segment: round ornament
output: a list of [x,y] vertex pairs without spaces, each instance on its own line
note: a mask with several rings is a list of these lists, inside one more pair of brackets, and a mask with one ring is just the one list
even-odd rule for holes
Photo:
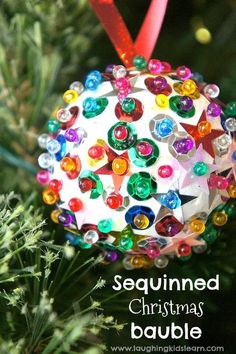
[[222,228],[236,215],[236,146],[235,142],[236,120],[236,102],[230,102],[224,106],[218,98],[220,90],[214,83],[206,84],[200,74],[183,65],[173,69],[169,63],[153,58],[149,60],[161,27],[168,0],[152,0],[146,18],[135,43],[133,43],[122,18],[113,1],[88,0],[90,4],[107,31],[124,65],[108,65],[104,73],[96,69],[89,72],[83,83],[74,80],[63,95],[64,104],[48,122],[48,134],[42,133],[37,140],[44,151],[38,158],[40,169],[36,178],[44,187],[42,194],[44,202],[53,207],[51,218],[56,223],[62,224],[66,231],[66,239],[73,245],[82,249],[98,248],[103,254],[103,264],[109,264],[122,258],[125,269],[148,268],[152,267],[165,268],[174,258],[184,262],[204,252],[219,237]]
[[[208,243],[217,238],[219,229],[231,218],[227,213],[228,200],[236,197],[234,172],[235,164],[232,136],[235,118],[230,116],[233,104],[222,113],[221,105],[214,100],[218,91],[214,84],[201,87],[191,78],[191,70],[183,66],[168,74],[159,68],[161,61],[153,58],[146,69],[146,62],[139,57],[133,63],[139,71],[118,66],[113,66],[113,74],[108,76],[95,70],[86,77],[85,87],[79,82],[75,82],[64,95],[65,103],[70,105],[58,109],[57,118],[58,130],[54,132],[49,124],[49,133],[39,136],[39,145],[46,150],[39,156],[40,171],[37,175],[38,181],[46,187],[43,192],[43,199],[46,204],[55,206],[52,216],[52,221],[63,224],[67,231],[67,240],[83,249],[96,246],[103,251],[105,264],[115,261],[124,255],[127,269],[154,266],[161,268],[166,267],[173,255],[182,260],[189,259],[192,252],[201,253],[205,251]],[[119,93],[121,82],[126,83],[129,89],[121,100]],[[223,114],[226,122],[224,128],[221,124]]]

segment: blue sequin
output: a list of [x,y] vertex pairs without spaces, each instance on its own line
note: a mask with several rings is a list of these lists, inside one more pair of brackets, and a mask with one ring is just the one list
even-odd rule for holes
[[74,246],[78,246],[84,249],[88,249],[91,248],[92,245],[87,243],[79,236],[72,234],[74,233],[67,232],[65,235],[66,240],[68,240],[70,244]]
[[221,125],[225,132],[226,131],[228,134],[228,131],[225,125],[226,120],[226,116],[223,114],[222,113],[220,117],[221,121]]
[[65,235],[65,239],[72,245],[77,245],[77,238],[74,234],[67,232]]
[[138,229],[134,223],[134,219],[136,215],[142,214],[148,217],[149,221],[149,224],[147,228],[151,227],[155,219],[155,215],[151,208],[145,206],[141,206],[138,205],[134,206],[129,209],[128,210],[125,215],[125,219],[127,223],[131,225],[133,229]]
[[236,160],[236,150],[234,150],[231,156],[231,158],[235,164]]
[[65,156],[66,152],[66,140],[64,136],[64,135],[59,134],[61,135],[58,135],[56,139],[59,143],[60,143],[61,147],[59,151],[55,154],[54,155],[56,160],[59,161]]

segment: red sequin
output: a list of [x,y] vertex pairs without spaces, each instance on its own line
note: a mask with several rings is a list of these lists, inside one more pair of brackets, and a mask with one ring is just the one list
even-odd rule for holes
[[72,170],[70,171],[69,171],[66,173],[68,178],[72,180],[77,178],[79,176],[79,172],[76,170]]
[[76,166],[74,170],[67,171],[66,174],[69,179],[76,179],[79,175],[82,167],[81,165],[81,161],[79,157],[77,156],[70,156],[70,158],[74,161],[75,165]]
[[76,106],[74,106],[69,109],[69,110],[71,114],[71,117],[69,121],[65,123],[61,124],[61,129],[64,130],[65,130],[73,126],[79,114],[79,108]]
[[179,222],[174,216],[170,215],[168,215],[161,219],[155,226],[156,231],[159,235],[164,236],[170,237],[174,236],[180,232],[183,228],[184,225]]
[[148,90],[152,93],[156,95],[159,94],[165,94],[163,95],[169,96],[171,94],[172,90],[171,86],[169,85],[163,90],[156,86],[153,82],[154,82],[154,78],[150,77],[151,78],[146,78],[144,82]]
[[131,122],[139,120],[142,117],[143,113],[143,106],[141,102],[138,99],[134,98],[135,104],[135,108],[132,112],[128,113],[123,111],[120,103],[117,103],[116,107],[115,108],[115,112],[116,116],[119,120],[127,122]]

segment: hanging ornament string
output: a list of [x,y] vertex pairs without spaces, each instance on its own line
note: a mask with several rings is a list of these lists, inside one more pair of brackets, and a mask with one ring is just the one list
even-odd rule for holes
[[135,55],[142,55],[148,60],[150,57],[154,48],[159,35],[166,10],[167,6],[168,0],[152,0],[136,40],[134,43],[120,13],[115,5],[113,0],[89,0],[91,6],[102,24],[114,46],[120,58],[127,67],[132,66],[133,59]]
[[125,65],[130,66],[132,62],[133,57],[136,55],[134,45],[132,39],[126,26],[117,8],[112,0],[90,0],[90,4],[103,26],[114,46],[119,56]]
[[144,56],[147,60],[150,59],[160,33],[167,7],[168,0],[152,0],[147,13],[143,22],[142,26],[136,39],[135,44],[136,53]]

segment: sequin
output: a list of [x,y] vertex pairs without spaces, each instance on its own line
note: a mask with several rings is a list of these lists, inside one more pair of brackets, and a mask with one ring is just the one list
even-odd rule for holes
[[117,123],[110,128],[108,132],[108,141],[110,146],[117,150],[124,150],[128,149],[134,145],[136,143],[137,139],[137,133],[135,128],[132,124],[124,122],[120,121],[122,122]]
[[[137,206],[139,205],[131,207],[127,212],[126,211],[125,217],[127,224],[131,224],[131,225],[134,229],[138,229],[141,227],[137,227],[135,224],[135,219],[137,225],[144,227],[141,229],[145,229],[150,227],[153,223],[155,219],[155,215],[151,208],[144,206]],[[138,217],[140,220],[140,215],[143,215],[147,218],[141,217],[140,223],[138,222],[137,222]],[[148,222],[147,224],[147,220],[148,218]]]
[[167,115],[162,114],[158,114],[158,115],[151,119],[149,125],[150,130],[153,138],[158,141],[165,142],[166,142],[171,135],[175,132],[177,131],[177,126],[174,120],[174,119]]
[[153,176],[146,172],[140,172],[132,175],[129,179],[127,185],[127,190],[130,196],[137,200],[146,200],[151,198],[152,194],[156,192],[157,188],[157,184]]
[[117,103],[115,107],[115,114],[117,118],[121,121],[128,122],[133,122],[137,121],[142,117],[143,113],[143,107],[142,102],[135,98],[134,97],[135,107],[130,113],[127,112],[122,109],[122,105],[121,103]]
[[90,118],[94,118],[101,114],[106,108],[108,104],[108,99],[106,98],[96,98],[95,100],[95,104],[90,108],[86,107],[86,105],[84,105],[84,109],[82,113],[83,113],[84,117],[89,119]]
[[135,146],[130,149],[129,152],[129,157],[133,164],[134,164],[139,167],[145,167],[150,166],[155,163],[157,159],[159,156],[159,149],[158,147],[152,140],[144,138],[145,139],[138,139]]

